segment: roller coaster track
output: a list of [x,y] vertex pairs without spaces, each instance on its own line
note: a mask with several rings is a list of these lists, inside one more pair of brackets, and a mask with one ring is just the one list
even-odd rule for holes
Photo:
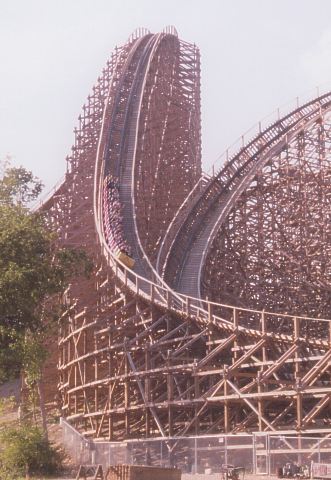
[[249,186],[255,176],[272,157],[282,152],[285,146],[305,128],[321,119],[324,114],[330,111],[331,101],[330,93],[308,103],[292,112],[262,132],[229,161],[221,170],[205,187],[181,224],[179,230],[175,235],[175,240],[168,255],[168,262],[163,268],[165,277],[168,283],[187,295],[200,298],[201,271],[205,262],[207,253],[220,226],[227,216],[244,190]]
[[[280,159],[302,138],[309,134],[309,153],[317,145],[319,164],[316,175],[324,180],[323,194],[317,203],[327,223],[330,218],[329,193],[331,137],[329,130],[331,94],[327,93],[299,107],[262,131],[230,159],[217,174],[210,177],[201,173],[200,156],[199,52],[196,47],[178,39],[176,32],[171,29],[155,35],[144,31],[115,52],[84,107],[65,180],[40,208],[47,212],[59,233],[59,246],[83,246],[95,260],[93,279],[77,279],[68,289],[63,300],[66,310],[60,321],[59,366],[63,415],[87,437],[115,440],[146,437],[178,437],[191,434],[250,431],[278,431],[327,434],[331,433],[331,418],[326,410],[331,392],[329,365],[330,361],[330,320],[221,303],[203,298],[201,287],[209,283],[210,272],[206,266],[215,252],[215,246],[235,210],[254,189],[263,173]],[[134,259],[134,268],[127,266],[127,257]],[[287,169],[287,184],[291,183],[291,169]],[[270,186],[268,182],[263,191],[269,196]],[[307,169],[302,159],[301,170]]]

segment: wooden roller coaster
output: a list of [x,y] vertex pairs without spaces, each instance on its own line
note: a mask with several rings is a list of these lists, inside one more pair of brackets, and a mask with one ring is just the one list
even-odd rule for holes
[[331,256],[331,93],[320,96],[301,106],[260,131],[228,159],[217,174],[208,177],[201,169],[200,100],[200,61],[197,47],[179,39],[175,30],[169,28],[157,35],[141,29],[123,46],[116,49],[83,108],[64,180],[41,207],[47,213],[58,233],[60,245],[84,247],[94,260],[94,272],[90,279],[80,278],[70,285],[64,296],[65,311],[60,322],[58,371],[63,416],[88,438],[110,440],[246,432],[314,433],[324,436],[331,436],[331,356],[330,299]]

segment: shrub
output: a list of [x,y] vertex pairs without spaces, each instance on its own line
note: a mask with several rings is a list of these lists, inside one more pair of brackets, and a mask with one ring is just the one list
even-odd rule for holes
[[4,413],[11,412],[16,408],[16,401],[14,396],[9,396],[11,397],[4,397],[0,398],[0,415],[3,415]]
[[1,446],[0,459],[0,479],[14,479],[22,475],[37,474],[49,474],[56,473],[61,462],[60,456],[56,449],[44,438],[41,428],[28,424],[18,426],[5,428],[0,435]]

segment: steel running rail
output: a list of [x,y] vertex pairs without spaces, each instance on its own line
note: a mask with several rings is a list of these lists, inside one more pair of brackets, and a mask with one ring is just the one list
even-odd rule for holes
[[[100,189],[101,182],[100,173],[102,171],[104,138],[107,133],[106,117],[107,103],[106,103],[101,128],[101,132],[96,159],[94,186],[94,215],[96,228],[102,253],[107,260],[109,265],[124,286],[140,297],[175,313],[181,317],[189,318],[201,325],[205,326],[211,323],[231,332],[240,331],[250,337],[258,338],[265,334],[275,340],[284,343],[293,341],[293,335],[277,333],[264,333],[260,328],[251,328],[240,324],[240,313],[250,315],[262,319],[273,318],[273,324],[285,320],[292,324],[297,320],[304,322],[316,321],[329,323],[331,320],[294,316],[250,309],[239,308],[202,299],[176,292],[162,279],[147,259],[151,268],[153,281],[139,275],[122,263],[113,253],[107,244],[103,234]],[[311,338],[307,340],[313,345],[328,345],[327,340]],[[293,114],[296,115],[296,125],[303,119],[299,112],[294,112],[283,119],[290,118]],[[149,62],[145,69],[145,79],[148,72],[148,66],[156,49],[152,49],[149,53]],[[216,183],[213,177],[201,194],[207,193],[209,186]],[[230,167],[236,165],[237,158],[234,158],[227,166],[228,172]],[[225,313],[224,317],[213,313],[214,308]],[[137,114],[136,133],[138,126],[141,100]],[[269,139],[263,143],[265,148],[273,140]],[[143,94],[144,81],[141,86],[140,101]],[[267,133],[275,126],[271,126],[263,135]],[[133,143],[136,149],[136,135]],[[316,102],[321,106],[321,98]],[[253,140],[247,147],[257,142]],[[226,317],[231,318],[229,321]]]

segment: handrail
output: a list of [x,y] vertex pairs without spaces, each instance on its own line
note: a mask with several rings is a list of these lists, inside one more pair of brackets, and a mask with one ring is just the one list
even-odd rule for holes
[[313,89],[310,89],[284,103],[270,113],[263,117],[257,122],[250,127],[228,147],[222,153],[218,155],[216,159],[211,165],[207,167],[206,172],[211,176],[215,176],[217,171],[223,166],[244,147],[247,145],[246,138],[247,136],[251,142],[251,139],[256,137],[269,127],[271,125],[285,116],[290,111],[292,111],[307,103],[315,98],[322,96],[322,92],[326,93],[331,90],[331,82],[326,82],[317,86]]
[[[101,246],[102,252],[108,263],[116,275],[125,287],[130,289],[133,293],[155,304],[173,311],[181,316],[185,316],[191,318],[204,325],[212,324],[230,331],[238,331],[255,338],[266,335],[275,340],[286,342],[292,342],[295,335],[295,322],[301,322],[310,327],[311,332],[316,332],[316,321],[320,324],[326,324],[331,330],[331,320],[328,319],[278,313],[268,311],[237,307],[188,296],[177,292],[175,297],[171,297],[172,290],[161,286],[136,274],[124,264],[112,253],[107,244],[103,241]],[[256,318],[260,328],[254,328],[240,324],[240,313],[247,313]],[[304,336],[305,342],[314,345],[323,346],[327,346],[331,343],[326,338],[324,330],[322,338],[310,336]],[[291,333],[277,333],[277,321],[283,322],[284,320],[289,322],[288,326],[291,327]],[[225,310],[231,318],[231,321],[212,312],[215,310]],[[262,318],[266,324],[271,319],[273,327],[271,332],[262,327]],[[179,296],[180,304],[175,301]],[[245,316],[244,323],[248,320]],[[150,294],[147,293],[149,288]]]
[[166,26],[163,30],[163,33],[170,34],[175,36],[178,37],[178,32],[176,28],[172,25],[170,25]]
[[131,43],[135,40],[144,36],[151,33],[149,29],[143,27],[139,27],[135,29],[129,37],[127,43]]

